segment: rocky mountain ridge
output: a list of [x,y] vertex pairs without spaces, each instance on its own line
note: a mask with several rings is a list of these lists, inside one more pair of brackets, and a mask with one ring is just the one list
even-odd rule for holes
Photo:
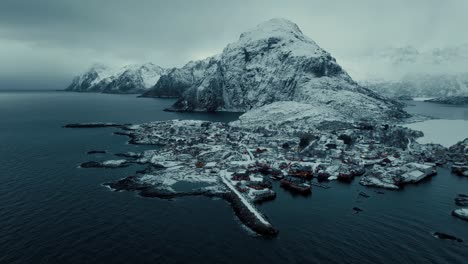
[[141,93],[153,87],[159,80],[160,76],[165,74],[168,70],[150,63],[135,65],[129,65],[116,69],[100,64],[96,64],[82,74],[74,78],[72,82],[66,90],[68,91],[83,92],[94,92],[127,94],[136,93]]

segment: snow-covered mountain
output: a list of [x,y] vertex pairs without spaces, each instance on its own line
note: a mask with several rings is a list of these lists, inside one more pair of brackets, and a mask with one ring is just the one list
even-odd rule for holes
[[344,67],[360,84],[373,90],[381,94],[392,97],[431,97],[464,96],[468,96],[468,45],[460,45],[458,46],[434,49],[421,51],[411,46],[396,48],[389,48],[373,52],[364,56],[352,59],[344,63]]
[[121,68],[114,69],[101,64],[93,65],[91,68],[81,75],[77,76],[66,90],[80,92],[92,92],[115,93],[142,93],[155,85],[158,81],[161,75],[165,74],[167,70],[151,63],[145,63],[147,64],[135,65],[128,65]]
[[168,71],[166,75],[161,76],[161,77],[154,87],[146,92],[141,96],[146,97],[170,97],[177,98],[181,96],[185,91],[193,85],[200,82],[204,78],[206,74],[207,69],[210,69],[213,65],[217,63],[219,58],[215,57],[210,57],[203,60],[197,61],[191,61],[181,68],[174,68]]
[[95,64],[82,74],[75,77],[72,82],[67,88],[66,90],[70,91],[85,92],[102,92],[102,87],[101,82],[109,83],[108,79],[115,74],[115,70],[112,69],[105,65],[101,64]]
[[340,115],[355,118],[370,118],[393,117],[404,115],[396,103],[356,84],[329,53],[322,49],[312,40],[304,35],[296,24],[284,19],[272,19],[241,35],[238,41],[228,45],[219,56],[194,64],[203,66],[196,72],[201,74],[195,78],[191,73],[193,68],[187,66],[161,78],[156,87],[164,89],[163,81],[170,84],[166,87],[178,87],[179,91],[186,90],[170,110],[179,111],[245,111],[279,101],[293,101],[306,103],[314,107],[325,108]]

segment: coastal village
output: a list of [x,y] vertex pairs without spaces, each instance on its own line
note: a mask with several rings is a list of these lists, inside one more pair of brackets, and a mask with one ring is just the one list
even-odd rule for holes
[[[126,159],[110,160],[101,162],[93,161],[82,164],[83,167],[100,167],[107,168],[124,167],[134,163],[145,165],[145,169],[132,176],[107,185],[112,189],[140,191],[145,196],[168,198],[184,195],[205,195],[227,197],[237,214],[244,224],[259,234],[273,235],[277,232],[263,215],[255,208],[255,203],[276,199],[276,194],[272,189],[273,182],[278,181],[281,187],[290,192],[302,195],[310,194],[313,188],[329,188],[327,181],[336,180],[344,182],[358,181],[363,186],[398,190],[408,184],[413,184],[437,174],[437,167],[450,163],[454,174],[461,176],[468,176],[468,139],[448,149],[436,144],[420,144],[415,141],[422,133],[396,125],[373,125],[362,123],[325,123],[320,129],[288,126],[288,128],[273,129],[254,127],[243,127],[230,124],[188,120],[170,120],[137,125],[124,125],[117,134],[129,136],[131,144],[156,145],[155,149],[137,153],[123,153],[118,155]],[[173,187],[177,182],[202,183],[206,185],[190,192],[179,192]],[[468,202],[467,197],[459,197],[459,202]],[[461,213],[460,218],[466,217],[463,211],[456,211]],[[361,196],[368,196],[364,191]]]

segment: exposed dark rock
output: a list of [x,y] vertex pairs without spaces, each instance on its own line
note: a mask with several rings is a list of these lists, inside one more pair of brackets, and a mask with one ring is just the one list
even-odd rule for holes
[[299,146],[299,147],[301,150],[308,146],[310,143],[314,138],[314,136],[310,134],[306,133],[300,137]]
[[358,207],[353,207],[353,209],[355,212],[356,213],[362,212],[364,210]]
[[468,200],[467,198],[463,198],[459,197],[460,198],[455,198],[455,204],[459,206],[468,206]]
[[351,136],[344,134],[342,134],[337,138],[343,141],[345,143],[343,144],[350,145],[353,143],[353,140]]
[[119,168],[128,167],[130,164],[127,162],[115,163],[111,163],[92,161],[87,161],[89,162],[85,162],[80,165],[81,168]]
[[142,154],[140,153],[130,152],[126,152],[128,153],[118,153],[114,154],[115,156],[120,157],[131,158],[136,159],[142,157]]
[[127,125],[129,124],[119,124],[113,123],[97,122],[94,122],[90,123],[74,123],[65,125],[64,128],[95,128],[114,127],[122,127]]
[[103,150],[90,150],[92,151],[89,151],[86,153],[91,155],[94,154],[106,154],[107,152]]
[[80,165],[81,168],[102,168],[102,164],[100,162],[92,161],[88,161],[90,162],[85,162]]
[[464,241],[460,238],[455,237],[455,236],[440,232],[435,232],[434,231],[433,236],[439,239],[446,240],[451,240],[456,241],[461,243],[462,242]]
[[363,192],[361,192],[360,191],[359,196],[361,196],[365,198],[369,198],[370,197],[367,193]]

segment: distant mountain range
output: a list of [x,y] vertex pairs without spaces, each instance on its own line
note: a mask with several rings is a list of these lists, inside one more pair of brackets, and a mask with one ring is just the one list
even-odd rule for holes
[[[203,60],[190,62],[181,68],[165,69],[152,65],[134,66],[113,72],[102,66],[94,67],[84,74],[75,78],[68,90],[76,91],[122,93],[141,92],[147,97],[174,97],[179,99],[169,110],[176,111],[246,111],[282,101],[289,102],[273,106],[277,110],[279,106],[289,107],[293,101],[312,106],[303,108],[310,112],[314,109],[321,108],[321,113],[317,118],[329,117],[333,115],[338,119],[379,119],[400,118],[407,114],[401,110],[401,105],[356,83],[328,52],[319,47],[315,42],[303,34],[297,25],[285,19],[272,19],[261,24],[249,31],[242,33],[239,40],[226,46],[221,54]],[[300,110],[291,112],[299,114]],[[148,69],[143,72],[141,68]]]
[[374,80],[370,81],[365,81],[360,84],[374,91],[389,97],[395,98],[424,97],[443,97],[464,96],[468,96],[468,71],[467,73],[453,74],[410,74],[406,75],[397,81]]
[[131,65],[116,69],[111,68],[101,64],[94,65],[84,73],[74,78],[72,82],[66,90],[78,92],[91,92],[114,93],[125,94],[142,93],[153,87],[158,82],[159,78],[167,72],[168,70],[150,63],[139,65]]
[[422,51],[410,46],[398,48],[390,48],[378,51],[368,55],[358,58],[346,64],[346,68],[356,79],[360,84],[374,91],[387,96],[396,98],[403,97],[433,97],[464,96],[468,96],[468,45],[460,45],[458,46]]

